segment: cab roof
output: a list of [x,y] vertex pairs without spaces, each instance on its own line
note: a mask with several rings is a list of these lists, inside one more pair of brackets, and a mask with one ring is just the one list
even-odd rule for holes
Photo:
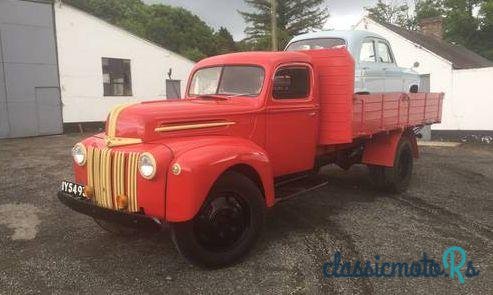
[[272,68],[278,66],[279,64],[291,62],[310,63],[311,59],[309,55],[302,53],[304,52],[286,51],[273,52],[267,51],[254,51],[252,52],[247,52],[233,53],[215,56],[203,59],[196,64],[195,68],[199,68],[211,66],[240,64],[249,65],[258,65],[267,68]]

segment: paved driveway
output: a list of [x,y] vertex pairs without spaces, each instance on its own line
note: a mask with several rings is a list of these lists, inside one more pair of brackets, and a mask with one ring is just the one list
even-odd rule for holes
[[[239,293],[309,294],[316,293],[370,294],[420,293],[425,294],[492,294],[493,283],[493,147],[466,145],[458,147],[422,148],[422,157],[417,161],[410,190],[402,195],[386,195],[373,191],[368,183],[366,167],[356,166],[345,172],[333,166],[323,170],[331,185],[298,199],[282,204],[270,211],[263,235],[250,255],[242,263],[229,268],[211,271],[192,267],[178,255],[167,233],[144,235],[132,238],[115,237],[101,230],[90,218],[73,212],[59,203],[55,195],[61,180],[72,177],[70,147],[81,138],[74,135],[0,141],[0,293],[120,293],[124,294],[147,293],[171,294],[176,293]],[[345,260],[375,260],[374,256],[379,254],[380,260],[409,262],[421,259],[424,251],[430,257],[440,260],[445,249],[454,244],[467,250],[468,258],[480,272],[479,276],[468,278],[463,286],[447,277],[433,278],[323,278],[322,264],[332,258],[335,251],[340,250]]]

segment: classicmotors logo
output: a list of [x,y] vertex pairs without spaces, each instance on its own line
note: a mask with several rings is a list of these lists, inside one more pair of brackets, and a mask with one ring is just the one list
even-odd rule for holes
[[465,278],[471,278],[479,275],[480,271],[475,268],[471,260],[467,261],[467,252],[462,248],[457,246],[453,246],[446,249],[443,253],[441,259],[438,263],[435,259],[430,259],[426,253],[423,253],[422,257],[416,261],[408,262],[391,262],[382,260],[380,256],[376,254],[374,261],[363,261],[357,260],[353,262],[349,261],[343,261],[341,257],[341,252],[337,251],[334,254],[332,260],[323,264],[323,274],[325,278],[343,278],[362,277],[369,278],[373,277],[378,278],[384,278],[403,277],[410,278],[425,277],[429,278],[448,277],[453,280],[457,280],[460,284],[464,284]]

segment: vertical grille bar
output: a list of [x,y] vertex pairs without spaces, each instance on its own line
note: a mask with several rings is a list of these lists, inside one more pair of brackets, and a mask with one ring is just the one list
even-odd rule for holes
[[88,184],[89,186],[94,188],[94,178],[93,169],[94,165],[93,164],[93,159],[94,149],[91,145],[88,149],[87,162],[87,174]]
[[111,162],[111,154],[110,150],[106,148],[104,151],[104,178],[105,178],[104,182],[105,186],[104,188],[105,194],[104,193],[105,203],[107,208],[114,208],[113,204],[112,195],[112,187],[111,178],[112,172],[111,167],[112,169]]
[[93,165],[94,177],[95,198],[95,200],[97,205],[102,206],[100,199],[101,194],[100,173],[100,149],[95,148],[94,151],[94,157],[93,161],[94,167]]
[[129,211],[134,212],[138,211],[137,206],[136,186],[137,182],[137,164],[139,153],[129,153],[128,157],[127,176],[128,181],[127,184],[128,203],[128,207]]

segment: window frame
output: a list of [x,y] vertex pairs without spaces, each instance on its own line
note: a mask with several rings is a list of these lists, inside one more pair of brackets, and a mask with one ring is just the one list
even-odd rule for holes
[[[103,56],[105,57],[101,57],[101,66],[103,81],[103,97],[134,97],[133,93],[132,72],[132,63],[131,59],[123,58],[117,58],[109,57]],[[105,66],[103,60],[106,59],[109,61],[112,60],[118,60],[122,62],[128,61],[129,65],[128,77],[129,93],[130,94],[125,94],[125,81],[122,83],[111,83],[111,72],[105,73],[104,69]],[[108,96],[105,92],[105,84],[114,85],[123,85],[124,90],[122,95],[120,95],[112,93]],[[110,83],[105,83],[104,78],[104,74],[109,74]]]
[[[282,64],[277,66],[274,70],[271,79],[271,84],[270,88],[269,95],[272,101],[278,103],[287,103],[304,102],[313,101],[313,91],[314,85],[313,69],[311,65],[303,63],[289,63],[287,64]],[[298,68],[302,67],[308,69],[309,79],[307,96],[302,98],[274,98],[274,83],[276,74],[278,70],[285,68],[289,68],[290,67]]]
[[[360,41],[358,59],[359,63],[372,63],[376,64],[378,61],[376,47],[376,42],[375,38],[371,37],[367,37],[363,39],[362,39],[361,43]],[[361,60],[361,54],[364,42],[365,43],[367,43],[371,41],[374,55],[374,61],[365,61]]]
[[[323,40],[330,39],[339,40],[343,41],[343,44],[337,45],[335,45],[329,48],[325,48],[325,47],[322,49],[328,49],[332,48],[336,46],[347,46],[348,43],[347,40],[341,37],[319,37],[317,38],[310,38],[298,40],[290,43],[285,47],[284,51],[303,51],[303,49],[295,49],[297,50],[289,49],[289,48],[291,45],[305,41],[312,40]],[[310,48],[309,50],[320,50],[318,49],[314,49]]]
[[[378,63],[391,64],[395,64],[395,58],[393,54],[392,49],[388,41],[380,38],[375,38],[375,43],[377,58],[378,56],[377,61]],[[378,44],[380,44],[380,43],[385,45],[386,46],[388,50],[389,56],[391,60],[390,62],[384,62],[379,60],[380,56],[380,54],[378,50]]]

